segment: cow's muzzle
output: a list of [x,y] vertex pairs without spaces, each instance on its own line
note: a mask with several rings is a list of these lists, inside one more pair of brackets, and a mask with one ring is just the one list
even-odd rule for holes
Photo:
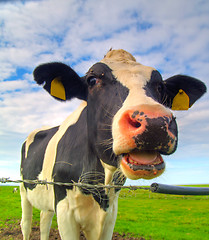
[[176,150],[177,144],[177,127],[175,119],[169,110],[160,105],[142,105],[127,110],[122,113],[118,122],[117,136],[112,138],[117,142],[113,148],[116,154],[121,156],[121,167],[126,176],[132,179],[144,178],[149,179],[160,175],[164,171],[165,165],[161,154],[167,155],[171,154]]

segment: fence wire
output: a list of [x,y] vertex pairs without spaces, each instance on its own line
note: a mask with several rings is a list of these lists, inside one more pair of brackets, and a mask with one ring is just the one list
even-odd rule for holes
[[72,187],[74,186],[91,191],[95,191],[96,190],[99,194],[99,189],[101,190],[105,188],[108,189],[120,189],[139,190],[137,189],[144,190],[148,190],[155,193],[171,194],[176,195],[209,195],[209,188],[207,187],[191,187],[175,186],[163,184],[156,183],[152,183],[149,187],[136,186],[128,185],[130,186],[116,185],[111,185],[97,184],[99,185],[90,184],[79,182],[64,183],[62,182],[53,182],[45,180],[11,180],[8,178],[0,178],[0,183],[21,183],[34,184],[47,185],[54,185]]
[[10,178],[0,178],[0,183],[24,183],[31,184],[50,185],[54,185],[71,187],[74,186],[82,188],[95,189],[100,189],[104,188],[109,189],[117,188],[133,190],[139,190],[137,189],[146,190],[150,190],[150,187],[134,186],[130,185],[126,186],[120,185],[106,185],[102,184],[96,185],[83,183],[77,182],[68,183],[58,182],[53,182],[45,180],[10,180]]

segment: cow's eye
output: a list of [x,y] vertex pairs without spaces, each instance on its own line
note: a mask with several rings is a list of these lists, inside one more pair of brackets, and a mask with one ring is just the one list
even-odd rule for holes
[[92,77],[88,79],[87,82],[90,87],[92,87],[96,84],[98,83],[98,79],[96,77]]
[[158,93],[160,93],[161,94],[163,90],[163,88],[162,84],[158,84],[157,89]]

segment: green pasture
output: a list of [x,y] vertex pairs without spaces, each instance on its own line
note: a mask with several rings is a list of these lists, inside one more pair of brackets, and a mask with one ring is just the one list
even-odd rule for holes
[[[126,233],[130,233],[134,236],[143,237],[147,240],[170,240],[181,239],[204,240],[209,239],[209,196],[185,196],[167,195],[154,193],[144,190],[131,191],[127,190],[122,190],[119,199],[119,207],[117,220],[114,232],[118,232],[121,234]],[[21,206],[19,193],[13,193],[13,186],[0,186],[0,228],[6,227],[19,224],[21,216]],[[33,218],[34,224],[39,224],[39,211],[34,208],[34,216]],[[52,227],[56,229],[56,217],[54,217]],[[209,187],[209,186],[204,185],[204,187]]]

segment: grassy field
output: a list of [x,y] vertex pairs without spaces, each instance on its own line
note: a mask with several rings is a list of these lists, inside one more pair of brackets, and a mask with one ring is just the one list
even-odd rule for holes
[[[124,190],[120,193],[118,217],[115,228],[115,231],[121,233],[131,233],[137,237],[141,236],[146,239],[161,240],[178,240],[182,239],[203,240],[209,239],[209,196],[181,196],[158,194],[143,190],[132,191]],[[20,198],[19,193],[13,193],[12,191],[14,187],[0,186],[0,228],[13,224],[15,225],[19,223],[21,216]],[[34,222],[39,222],[39,211],[34,208],[34,216],[33,218]],[[56,216],[53,221],[52,227],[56,228]],[[205,184],[204,187],[208,187]]]

